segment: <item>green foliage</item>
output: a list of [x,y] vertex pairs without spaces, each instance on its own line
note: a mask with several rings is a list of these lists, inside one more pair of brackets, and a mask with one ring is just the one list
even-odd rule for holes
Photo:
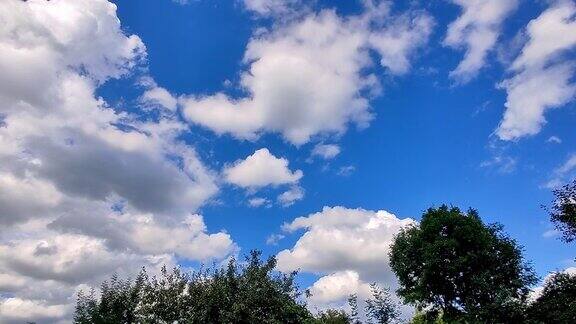
[[295,273],[285,274],[273,272],[277,261],[273,257],[264,262],[260,260],[261,253],[254,251],[247,257],[245,266],[238,266],[235,260],[231,260],[225,269],[212,269],[186,274],[176,268],[171,271],[163,268],[159,276],[149,279],[144,269],[134,282],[118,280],[117,276],[112,277],[111,281],[102,285],[100,298],[96,298],[93,291],[88,295],[79,293],[74,320],[77,323],[87,324],[138,323],[299,323],[310,322],[313,318],[303,303],[299,301],[300,293],[294,282]]
[[557,273],[552,276],[545,284],[542,292],[539,298],[530,305],[528,309],[528,316],[531,323],[550,323],[567,324],[576,323],[576,275],[572,275],[565,273]]
[[398,278],[401,286],[397,293],[408,303],[415,305],[420,310],[425,310],[427,318],[437,319],[442,313],[442,320],[449,322],[457,322],[462,321],[474,323],[480,322],[505,323],[521,321],[524,312],[523,308],[529,289],[536,279],[530,267],[523,262],[521,249],[516,242],[503,234],[501,225],[485,225],[474,210],[464,214],[457,208],[442,207],[435,209],[429,209],[423,216],[419,226],[413,226],[403,230],[397,236],[390,252],[391,266]]
[[91,290],[90,294],[86,295],[81,291],[78,295],[76,310],[74,318],[75,323],[83,324],[94,323],[98,324],[117,323],[133,323],[136,319],[135,309],[139,301],[141,291],[143,287],[143,276],[146,272],[142,272],[134,282],[120,280],[117,275],[113,275],[111,279],[102,283],[100,290],[101,297],[98,301],[95,295],[95,291]]
[[550,216],[557,229],[562,233],[562,237],[565,242],[571,242],[576,240],[576,179],[571,184],[567,184],[561,188],[553,190],[555,200],[550,211]]

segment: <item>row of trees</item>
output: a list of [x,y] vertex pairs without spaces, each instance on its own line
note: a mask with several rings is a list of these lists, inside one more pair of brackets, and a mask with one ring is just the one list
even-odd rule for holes
[[[457,208],[442,206],[425,212],[419,225],[406,228],[397,235],[390,251],[390,264],[400,283],[397,293],[405,303],[415,306],[417,313],[410,323],[576,323],[576,275],[557,273],[550,276],[538,297],[530,302],[529,293],[537,279],[531,266],[523,260],[521,247],[504,233],[501,225],[483,223],[477,212],[472,209],[465,213]],[[273,256],[263,263],[258,252],[253,251],[242,266],[232,259],[226,267],[185,273],[176,268],[169,272],[164,268],[158,277],[149,278],[144,268],[134,281],[124,281],[115,276],[101,286],[99,298],[94,291],[88,294],[79,293],[75,316],[75,323],[294,323],[359,324],[364,320],[370,323],[400,323],[400,313],[388,290],[372,285],[372,298],[366,301],[359,311],[357,296],[349,297],[350,311],[331,309],[314,315],[307,309],[302,293],[295,283],[296,273],[283,274],[275,271],[276,260]],[[550,210],[551,218],[563,235],[563,240],[570,243],[576,239],[576,182],[554,191],[555,201]]]
[[[149,277],[144,268],[135,280],[123,280],[116,275],[101,285],[99,298],[93,289],[88,295],[80,291],[77,301],[74,322],[81,324],[150,323],[305,323],[313,324],[327,323],[360,323],[357,296],[350,296],[349,302],[352,310],[350,314],[340,310],[331,309],[314,315],[309,311],[295,282],[296,272],[285,274],[274,271],[276,264],[276,257],[271,257],[266,261],[262,261],[260,252],[252,250],[244,265],[239,265],[233,258],[225,268],[214,268],[188,273],[182,272],[178,267],[168,271],[164,266],[158,276]],[[365,317],[375,323],[387,323],[398,318],[397,306],[392,302],[389,291],[372,285],[373,298],[366,300]]]

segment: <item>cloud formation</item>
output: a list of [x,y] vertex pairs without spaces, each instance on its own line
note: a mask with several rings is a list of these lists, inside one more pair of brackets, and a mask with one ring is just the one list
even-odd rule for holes
[[340,152],[341,150],[339,146],[335,144],[322,144],[320,143],[315,146],[312,151],[312,156],[316,156],[326,160],[332,159],[337,156]]
[[291,171],[288,166],[290,162],[284,158],[279,158],[270,153],[268,149],[263,148],[256,151],[245,159],[236,161],[231,165],[226,167],[223,171],[224,178],[227,182],[244,188],[258,189],[267,186],[276,186],[286,184],[293,184],[298,182],[303,176],[303,172],[300,170]]
[[[410,69],[410,60],[415,50],[425,44],[433,26],[433,20],[424,12],[412,12],[393,16],[388,2],[376,5],[366,1],[366,8],[360,16],[341,17],[333,10],[323,10],[277,24],[270,30],[254,34],[247,46],[243,61],[248,67],[241,73],[239,88],[245,90],[247,96],[235,97],[221,92],[211,95],[191,95],[180,98],[184,115],[190,122],[207,128],[218,134],[230,134],[236,138],[253,140],[265,132],[279,133],[287,141],[296,145],[307,143],[314,135],[342,135],[349,126],[366,127],[373,117],[369,103],[371,97],[379,91],[380,85],[378,80],[373,74],[365,72],[373,65],[369,50],[373,50],[380,55],[381,64],[393,74],[402,74]],[[246,1],[256,8],[263,8],[276,3],[275,1]]]
[[528,40],[518,57],[513,62],[510,69],[514,75],[498,85],[507,92],[506,110],[496,133],[501,140],[516,140],[525,136],[537,134],[546,122],[544,114],[546,110],[560,107],[573,100],[576,93],[576,86],[572,80],[576,68],[576,64],[567,53],[576,47],[576,4],[572,1],[559,0],[554,3],[538,17],[532,20],[527,27]]
[[299,217],[282,227],[286,232],[305,231],[291,249],[287,249],[277,253],[278,269],[285,271],[300,270],[323,276],[310,287],[313,294],[312,301],[323,304],[343,302],[350,293],[362,293],[365,297],[369,291],[369,283],[377,282],[387,287],[396,285],[396,279],[389,266],[388,251],[395,235],[401,228],[416,223],[411,218],[399,219],[394,215],[383,210],[375,211],[360,209],[351,209],[343,207],[324,207],[322,211],[303,217]]
[[518,4],[518,0],[452,0],[452,2],[462,8],[462,14],[453,22],[448,27],[448,31],[443,44],[458,49],[465,48],[466,52],[464,57],[455,70],[451,71],[450,76],[460,83],[466,83],[476,76],[480,70],[486,63],[486,56],[494,47],[498,39],[503,21],[515,10]]
[[0,70],[0,184],[0,290],[7,293],[0,298],[0,323],[20,322],[24,319],[47,323],[69,321],[75,290],[86,285],[94,285],[112,272],[127,274],[145,264],[153,270],[163,263],[171,265],[179,258],[200,260],[225,257],[237,248],[227,233],[208,233],[203,220],[195,211],[217,193],[216,177],[200,160],[193,148],[177,139],[185,127],[170,111],[176,104],[158,87],[146,92],[143,97],[158,101],[157,108],[141,107],[141,109],[162,109],[158,118],[138,118],[129,112],[109,106],[105,100],[95,95],[97,89],[109,79],[123,77],[145,62],[146,49],[140,37],[123,33],[114,4],[104,0],[63,0],[59,1],[1,1],[0,6]]

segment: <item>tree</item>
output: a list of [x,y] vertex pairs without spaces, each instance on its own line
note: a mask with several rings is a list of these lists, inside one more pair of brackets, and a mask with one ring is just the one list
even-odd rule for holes
[[564,324],[576,323],[576,274],[560,273],[556,273],[547,280],[544,286],[541,295],[528,307],[528,317],[532,323],[555,323]]
[[560,188],[553,190],[553,193],[555,198],[550,211],[549,210],[551,220],[555,225],[558,230],[562,233],[562,237],[565,242],[571,242],[576,240],[576,179],[571,183]]
[[353,324],[361,324],[358,307],[358,299],[356,294],[353,294],[349,296],[348,300],[348,304],[350,308],[350,323]]
[[366,307],[365,307],[367,318],[369,319],[369,323],[385,324],[392,323],[398,320],[400,313],[396,304],[392,299],[390,294],[389,289],[381,289],[375,283],[371,284],[372,298],[366,300]]
[[523,261],[521,248],[510,238],[503,234],[501,225],[485,225],[475,210],[463,213],[457,208],[450,208],[444,205],[436,209],[432,208],[423,214],[420,225],[406,228],[397,235],[390,251],[390,264],[399,279],[400,287],[397,292],[406,302],[414,305],[429,318],[441,318],[448,323],[461,321],[501,323],[506,322],[518,322],[522,316],[529,288],[536,280],[533,270]]
[[136,315],[135,310],[139,300],[143,282],[142,276],[146,272],[142,272],[134,282],[127,280],[121,280],[115,273],[109,281],[103,282],[100,288],[100,293],[101,297],[97,299],[94,289],[91,290],[89,295],[85,295],[81,290],[78,295],[74,319],[75,323],[84,324],[134,323],[136,320]]
[[185,273],[176,267],[169,272],[164,266],[159,275],[150,279],[144,270],[135,281],[123,281],[114,275],[110,281],[102,284],[100,298],[96,298],[94,291],[88,295],[79,292],[74,319],[75,323],[88,324],[131,323],[291,323],[311,323],[313,317],[300,299],[300,292],[294,281],[296,273],[283,274],[275,272],[276,260],[273,256],[263,263],[260,252],[253,251],[246,259],[246,265],[240,267],[233,258],[225,268],[215,268],[189,273]]

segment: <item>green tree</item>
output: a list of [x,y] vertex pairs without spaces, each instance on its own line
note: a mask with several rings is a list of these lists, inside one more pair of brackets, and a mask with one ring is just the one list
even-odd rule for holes
[[439,314],[445,322],[479,322],[502,323],[517,322],[521,320],[529,286],[536,282],[536,278],[531,268],[523,261],[521,248],[510,238],[503,233],[501,225],[485,225],[475,210],[464,213],[457,208],[442,207],[432,208],[425,212],[419,225],[406,228],[398,234],[391,248],[390,263],[399,280],[401,286],[397,292],[406,302],[414,305],[429,318],[438,318]]
[[551,220],[562,234],[562,239],[566,242],[571,242],[576,240],[576,179],[570,183],[560,188],[553,190],[553,192],[555,199],[549,212]]
[[91,323],[100,324],[125,323],[134,323],[136,319],[136,315],[135,311],[140,297],[140,293],[143,287],[143,276],[146,272],[142,272],[134,282],[127,280],[121,280],[116,274],[112,276],[110,280],[103,282],[100,288],[100,299],[95,298],[95,291],[92,289],[89,295],[85,295],[81,290],[78,295],[74,319],[75,323],[87,324]]
[[550,323],[567,324],[576,323],[576,274],[560,273],[555,273],[550,279],[546,281],[541,294],[528,308],[528,316],[531,323]]
[[314,319],[300,298],[301,294],[294,282],[296,272],[286,274],[275,272],[276,260],[274,256],[262,262],[260,252],[253,251],[246,259],[246,264],[240,267],[233,258],[225,268],[215,268],[189,273],[185,273],[176,267],[170,271],[163,267],[159,275],[149,278],[144,269],[135,281],[121,280],[115,274],[110,280],[103,283],[100,289],[101,297],[96,299],[94,290],[89,295],[79,292],[74,319],[75,323],[88,324],[135,323],[308,323]]

